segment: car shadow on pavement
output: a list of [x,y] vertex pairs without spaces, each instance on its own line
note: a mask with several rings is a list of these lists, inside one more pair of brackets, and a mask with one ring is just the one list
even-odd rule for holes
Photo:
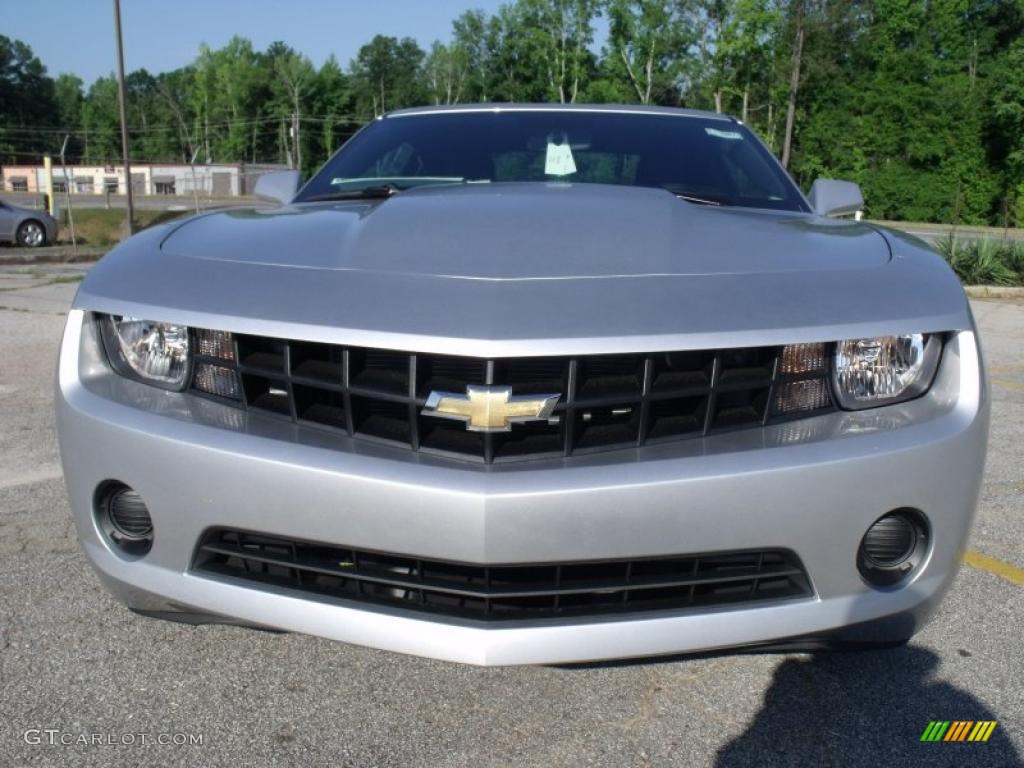
[[786,659],[777,667],[758,714],[745,731],[717,752],[715,768],[733,768],[737,766],[834,766],[875,768],[881,765],[975,766],[1021,766],[1021,757],[1006,734],[1005,723],[999,722],[986,743],[921,742],[921,738],[930,721],[999,721],[999,717],[969,692],[932,678],[940,658],[929,649],[910,645],[889,650],[820,653]]

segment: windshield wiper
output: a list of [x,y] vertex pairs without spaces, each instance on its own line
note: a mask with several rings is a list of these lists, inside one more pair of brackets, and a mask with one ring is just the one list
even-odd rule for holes
[[420,176],[412,177],[382,177],[345,180],[335,180],[349,184],[360,181],[369,182],[378,182],[359,187],[350,186],[346,188],[329,191],[306,197],[296,202],[306,202],[355,199],[386,199],[399,192],[422,186],[429,186],[489,182],[491,179],[469,179],[462,177]]
[[728,206],[732,204],[726,199],[718,197],[710,197],[693,194],[682,188],[666,185],[663,188],[670,192],[678,198],[695,204],[715,206]]
[[355,189],[337,190],[310,196],[298,202],[305,202],[358,199],[386,199],[400,192],[403,188],[393,184],[385,184],[364,187]]
[[719,206],[723,205],[723,202],[698,197],[676,192],[678,193],[674,193],[676,197],[692,203],[704,205]]

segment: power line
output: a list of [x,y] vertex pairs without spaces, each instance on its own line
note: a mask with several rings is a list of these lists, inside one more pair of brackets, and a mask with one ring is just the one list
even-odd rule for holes
[[[97,128],[63,128],[14,126],[12,127],[0,126],[0,136],[12,133],[34,135],[92,135],[104,131],[116,131],[117,127],[113,125]],[[286,115],[218,122],[206,124],[192,125],[199,131],[208,128],[238,127],[290,121],[294,118],[290,115]],[[373,117],[361,117],[353,115],[325,115],[323,116],[300,116],[299,121],[314,123],[361,124],[371,121]],[[129,133],[138,134],[169,133],[181,133],[180,127],[164,125],[128,128]],[[193,123],[202,120],[198,116],[188,122]]]

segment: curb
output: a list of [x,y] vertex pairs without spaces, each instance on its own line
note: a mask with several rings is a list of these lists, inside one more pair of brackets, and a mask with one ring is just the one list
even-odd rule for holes
[[982,239],[1015,241],[1024,239],[1024,228],[1018,227],[995,227],[975,225],[960,225],[880,220],[864,218],[862,221],[906,232],[911,230],[937,236],[963,234]]
[[990,286],[964,286],[964,290],[968,297],[973,298],[1016,299],[1024,300],[1024,287]]
[[0,253],[0,266],[31,266],[37,264],[62,264],[94,262],[100,259],[111,247],[103,247],[93,246],[79,248],[77,254],[70,248],[55,248],[42,253],[31,252],[23,254],[10,254]]

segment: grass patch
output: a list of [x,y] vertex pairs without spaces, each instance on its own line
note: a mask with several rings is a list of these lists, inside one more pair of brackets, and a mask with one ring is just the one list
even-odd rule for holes
[[[124,209],[86,208],[76,208],[73,212],[76,238],[79,245],[110,246],[118,244],[126,232],[126,215]],[[135,228],[137,232],[147,228],[176,218],[189,212],[140,209],[135,211]],[[58,243],[71,243],[71,236],[66,211],[62,212],[58,237]]]
[[54,277],[48,280],[46,284],[49,285],[65,284],[81,282],[84,278],[84,274],[76,274],[72,275],[63,275]]
[[963,242],[951,235],[937,242],[936,247],[963,283],[969,285],[1014,286],[1024,286],[1024,241],[984,239],[975,241]]

